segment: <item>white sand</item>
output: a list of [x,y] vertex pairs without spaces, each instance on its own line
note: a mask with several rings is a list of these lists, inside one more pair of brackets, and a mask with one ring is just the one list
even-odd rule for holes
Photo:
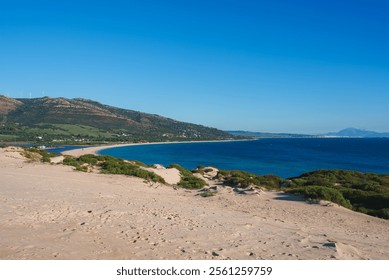
[[168,144],[187,143],[199,143],[218,142],[222,142],[243,141],[253,141],[249,139],[243,139],[241,140],[230,140],[200,141],[191,141],[169,142],[156,142],[136,143],[132,143],[108,145],[94,146],[77,149],[66,151],[61,154],[68,155],[70,155],[76,157],[87,154],[93,154],[97,155],[98,152],[104,149],[120,147],[128,146],[147,145],[151,145],[155,144],[162,145]]
[[160,176],[165,180],[167,184],[174,185],[179,184],[177,183],[181,180],[180,173],[176,168],[165,168],[164,166],[156,164],[154,167],[155,168],[142,168],[144,169],[155,173]]
[[[132,144],[123,144],[107,145],[95,146],[82,148],[78,149],[70,150],[62,152],[63,155],[70,155],[76,157],[87,154],[92,154],[97,155],[97,152],[101,150],[110,148],[128,146],[139,145],[141,144],[130,143]],[[150,144],[152,143],[147,143]]]
[[197,195],[198,191],[176,190],[169,186],[145,183],[140,179],[126,176],[76,172],[71,167],[38,163],[29,163],[14,150],[0,148],[0,259],[333,259],[389,259],[389,221],[372,217],[336,206],[324,204],[308,204],[296,197],[277,192],[262,192],[252,195],[238,195],[228,187],[219,187],[216,196],[204,198]]

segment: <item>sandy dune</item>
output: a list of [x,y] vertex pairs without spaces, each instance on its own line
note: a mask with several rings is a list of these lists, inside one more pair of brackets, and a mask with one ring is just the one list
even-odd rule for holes
[[158,184],[145,183],[140,179],[118,175],[105,175],[72,171],[71,167],[51,164],[29,163],[14,149],[0,149],[0,259],[7,259],[389,259],[389,221],[354,212],[329,203],[309,204],[295,197],[278,192],[261,192],[249,195],[236,194],[230,187],[217,186],[218,193],[214,196],[204,198],[197,195],[198,191],[189,191]]

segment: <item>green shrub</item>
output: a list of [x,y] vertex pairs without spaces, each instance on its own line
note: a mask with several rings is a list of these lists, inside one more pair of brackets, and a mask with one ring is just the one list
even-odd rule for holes
[[388,212],[384,209],[389,209],[389,175],[387,174],[364,173],[355,171],[339,170],[321,170],[305,173],[298,177],[290,178],[290,188],[300,188],[314,183],[324,187],[330,188],[339,191],[345,199],[351,203],[353,210],[361,212],[366,214],[388,219],[386,213]]
[[87,167],[85,166],[81,166],[79,160],[73,157],[67,156],[66,156],[63,161],[63,164],[66,165],[75,167],[75,170],[80,171],[86,172],[87,171]]
[[218,175],[223,176],[228,176],[230,173],[230,171],[224,170],[219,170],[218,173]]
[[43,162],[48,163],[52,160],[49,160],[53,157],[56,157],[60,155],[56,153],[47,152],[47,151],[32,147],[33,148],[25,148],[24,150],[29,153],[25,153],[25,156],[30,159],[34,157],[31,153],[39,154],[41,157],[41,159],[39,159]]
[[136,160],[131,160],[133,163],[139,166],[144,167],[148,167],[146,164],[140,161]]
[[199,178],[192,176],[194,177],[182,177],[179,183],[178,184],[183,187],[189,189],[200,189],[206,186],[206,182],[203,180]]
[[81,166],[79,165],[75,167],[75,170],[83,172],[87,172],[88,170],[87,166]]
[[191,171],[193,175],[195,173],[199,174],[204,175],[204,170],[202,169],[195,169]]
[[194,176],[192,172],[188,170],[177,164],[171,164],[167,167],[170,168],[175,168],[180,171],[181,180],[178,184],[178,185],[184,188],[191,189],[200,189],[207,185],[205,181],[201,179]]
[[83,155],[78,158],[78,161],[81,163],[85,163],[93,165],[96,165],[97,164],[99,160],[99,156],[94,155],[90,154],[86,154],[88,155]]
[[101,168],[101,172],[107,174],[119,174],[139,177],[148,180],[165,184],[165,180],[160,176],[152,172],[142,169],[138,166],[127,162],[125,162],[121,159],[110,157],[111,158],[106,158],[106,160],[99,163],[99,165]]
[[389,219],[389,208],[382,208],[384,209],[374,210],[370,213],[368,213],[368,214],[378,217],[386,219]]
[[63,161],[63,164],[66,165],[72,166],[76,167],[80,165],[76,158],[68,156],[66,156]]
[[48,163],[49,162],[51,162],[50,157],[47,155],[42,155],[42,160],[41,158],[42,162]]
[[215,196],[216,194],[216,192],[206,191],[202,192],[199,194],[201,197],[208,197]]
[[261,176],[247,172],[238,170],[227,171],[225,170],[219,170],[217,177],[225,182],[224,183],[232,186],[237,187],[245,188],[254,185],[264,187],[268,189],[278,189],[283,181],[280,177],[273,175],[267,175]]
[[352,206],[349,201],[345,199],[341,193],[338,190],[331,188],[320,186],[304,186],[306,187],[293,188],[285,191],[294,194],[302,195],[306,198],[317,200],[325,200],[333,202],[347,208],[351,209],[353,207]]
[[85,165],[94,166],[99,166],[101,169],[101,173],[106,174],[119,174],[138,177],[148,180],[165,184],[165,180],[160,176],[152,172],[142,169],[137,165],[125,161],[121,159],[108,156],[102,156],[92,155],[84,155],[77,158],[67,156],[63,161],[63,164],[73,166],[77,170],[86,172],[89,167]]

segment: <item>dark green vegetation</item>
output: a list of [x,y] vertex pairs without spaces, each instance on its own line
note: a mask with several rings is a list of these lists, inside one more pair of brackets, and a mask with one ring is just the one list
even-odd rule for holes
[[389,175],[380,175],[372,173],[363,173],[354,171],[332,170],[321,170],[302,174],[300,177],[290,178],[290,185],[287,190],[291,192],[310,196],[312,192],[312,188],[319,188],[314,186],[319,186],[322,188],[319,192],[323,195],[323,199],[327,199],[326,197],[334,195],[336,190],[336,201],[329,200],[344,206],[342,197],[350,203],[353,210],[374,216],[389,219]]
[[306,187],[301,187],[293,188],[286,191],[293,194],[302,195],[307,198],[309,199],[318,200],[325,200],[330,201],[347,208],[351,209],[353,207],[352,206],[349,201],[345,199],[339,190],[327,187],[319,186],[304,186]]
[[220,170],[218,173],[218,178],[222,180],[226,184],[231,186],[245,188],[254,185],[263,187],[267,189],[279,189],[282,181],[280,177],[273,175],[265,175],[263,176],[257,175],[243,171],[237,170],[228,171],[224,170]]
[[101,173],[106,174],[120,174],[124,175],[133,176],[145,179],[149,181],[157,182],[165,184],[165,180],[161,177],[152,172],[145,170],[141,168],[139,162],[136,163],[124,161],[124,160],[116,158],[109,156],[99,156],[88,154],[89,155],[84,155],[77,158],[68,156],[64,159],[63,164],[67,165],[74,166],[77,170],[87,172],[89,168],[98,167]]
[[184,188],[191,189],[199,189],[203,188],[206,184],[207,183],[203,180],[194,176],[192,172],[188,170],[177,164],[172,164],[167,168],[175,168],[179,170],[180,171],[181,179],[178,185]]
[[206,191],[202,192],[199,194],[199,196],[204,197],[211,197],[216,195],[216,192]]
[[308,199],[319,200],[327,200],[356,211],[382,218],[389,219],[389,175],[380,175],[372,173],[363,173],[354,171],[334,170],[323,170],[305,173],[298,177],[291,178],[284,180],[277,176],[273,175],[269,175],[261,176],[242,171],[234,170],[231,171],[219,170],[218,177],[224,184],[239,188],[245,188],[254,185],[268,189],[279,190],[303,196]]
[[[76,168],[76,170],[86,172],[91,168],[98,167],[103,174],[120,174],[138,177],[151,181],[166,184],[165,180],[161,177],[152,172],[143,169],[140,167],[146,167],[146,165],[139,161],[127,161],[117,158],[109,156],[99,156],[89,154],[75,158],[67,155],[63,161],[63,164],[72,166]],[[207,185],[205,181],[194,176],[192,172],[176,164],[173,164],[168,167],[180,170],[181,180],[178,185],[184,188],[191,189],[200,189]]]
[[181,122],[161,116],[107,106],[91,100],[81,99],[51,98],[47,97],[27,99],[14,99],[0,95],[0,142],[12,142],[23,141],[33,143],[59,144],[121,142],[158,141],[210,140],[233,139],[232,135],[217,129],[194,124]]
[[53,153],[49,153],[43,150],[35,148],[26,148],[24,154],[25,157],[34,160],[39,160],[43,162],[50,162],[50,158],[60,156],[59,154]]

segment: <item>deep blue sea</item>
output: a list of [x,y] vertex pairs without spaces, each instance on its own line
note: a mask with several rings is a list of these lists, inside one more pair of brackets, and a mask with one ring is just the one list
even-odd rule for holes
[[389,138],[291,138],[279,139],[273,138],[247,141],[193,143],[157,144],[121,147],[102,150],[100,154],[113,156],[129,160],[136,159],[148,164],[158,163],[166,166],[172,163],[177,163],[188,169],[194,169],[199,165],[210,166],[230,170],[234,169],[243,170],[261,175],[273,174],[286,178],[300,175],[305,172],[323,169],[332,169],[355,170],[365,172],[372,172],[384,174],[389,174]]

